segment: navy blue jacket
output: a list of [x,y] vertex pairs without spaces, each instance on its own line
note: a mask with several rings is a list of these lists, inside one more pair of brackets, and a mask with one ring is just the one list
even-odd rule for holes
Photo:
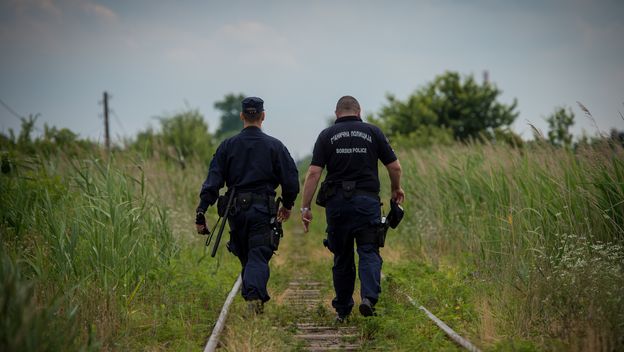
[[298,172],[295,164],[288,151],[281,141],[262,132],[260,128],[251,126],[244,129],[238,134],[223,141],[217,149],[210,164],[208,175],[202,186],[200,193],[200,201],[197,211],[205,212],[209,205],[213,205],[217,201],[219,190],[225,185],[230,189],[235,186],[237,193],[251,192],[260,195],[276,196],[275,190],[280,184],[282,189],[283,206],[290,209],[293,205],[299,190]]

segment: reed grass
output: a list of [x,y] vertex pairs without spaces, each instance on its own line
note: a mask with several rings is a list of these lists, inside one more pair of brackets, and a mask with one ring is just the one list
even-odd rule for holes
[[398,235],[390,239],[390,246],[406,246],[415,258],[426,258],[433,263],[449,262],[464,269],[479,301],[489,308],[490,316],[482,316],[481,320],[490,324],[493,318],[496,333],[492,340],[505,342],[511,339],[525,339],[543,347],[551,348],[560,342],[565,349],[575,350],[623,348],[624,312],[624,154],[621,148],[610,145],[595,146],[574,152],[545,145],[520,149],[490,145],[458,145],[421,150],[404,150],[399,154],[404,170],[403,184],[407,194],[407,215]]
[[[7,321],[9,331],[23,331],[27,336],[4,334],[1,344],[8,350],[46,350],[39,341],[45,328],[39,319],[29,319],[33,314],[46,315],[44,323],[54,327],[64,320],[64,314],[49,314],[50,311],[70,312],[77,326],[72,329],[54,329],[45,336],[66,338],[48,339],[49,351],[94,346],[93,337],[107,344],[124,319],[124,311],[132,302],[138,290],[149,281],[150,274],[166,266],[177,249],[172,234],[166,208],[158,205],[146,194],[144,177],[136,178],[105,162],[96,159],[58,164],[35,158],[21,161],[22,165],[14,173],[0,176],[0,211],[3,261],[7,263],[9,281],[20,289],[12,290],[6,285],[2,293],[3,300],[11,304],[7,309],[13,318]],[[57,310],[55,302],[63,302]]]

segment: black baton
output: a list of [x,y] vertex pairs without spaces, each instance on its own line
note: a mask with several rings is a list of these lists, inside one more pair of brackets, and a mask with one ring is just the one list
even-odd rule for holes
[[211,257],[215,257],[223,232],[227,218],[233,199],[235,191],[235,189],[232,189],[229,196],[226,208],[225,213],[223,216],[223,220],[221,224],[211,253]]

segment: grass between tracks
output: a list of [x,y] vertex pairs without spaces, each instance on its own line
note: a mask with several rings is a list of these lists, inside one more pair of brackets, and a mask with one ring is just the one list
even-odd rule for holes
[[[308,234],[303,234],[297,218],[291,219],[286,227],[286,235],[279,251],[279,256],[272,261],[272,275],[268,288],[274,299],[267,304],[265,314],[257,317],[246,318],[245,306],[241,299],[236,302],[223,341],[225,349],[231,351],[296,351],[304,348],[293,336],[296,331],[296,323],[308,319],[325,326],[334,326],[335,313],[331,305],[333,294],[331,274],[332,254],[321,244],[324,237],[324,217],[321,210],[315,209],[314,221]],[[476,334],[476,313],[471,301],[470,292],[456,272],[450,270],[437,270],[421,261],[412,262],[401,259],[405,256],[400,249],[389,248],[383,248],[385,278],[382,283],[382,297],[377,307],[379,315],[369,318],[361,317],[356,307],[360,300],[358,283],[354,295],[356,305],[348,323],[358,329],[362,350],[390,350],[401,351],[424,350],[460,350],[423,313],[409,303],[406,294],[418,299],[459,332],[471,336]],[[323,302],[311,312],[297,312],[282,304],[280,297],[289,281],[299,281],[301,277],[308,281],[318,281],[324,285],[321,294]]]

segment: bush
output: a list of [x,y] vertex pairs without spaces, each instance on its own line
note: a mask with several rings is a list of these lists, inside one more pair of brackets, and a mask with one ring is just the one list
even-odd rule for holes
[[155,131],[151,128],[139,133],[136,140],[131,144],[131,148],[144,154],[149,157],[156,155],[179,163],[182,168],[186,167],[187,159],[191,158],[195,158],[204,162],[207,164],[211,158],[214,152],[213,136],[208,132],[208,126],[203,117],[198,110],[189,110],[172,116],[159,118],[160,126],[160,131]]

